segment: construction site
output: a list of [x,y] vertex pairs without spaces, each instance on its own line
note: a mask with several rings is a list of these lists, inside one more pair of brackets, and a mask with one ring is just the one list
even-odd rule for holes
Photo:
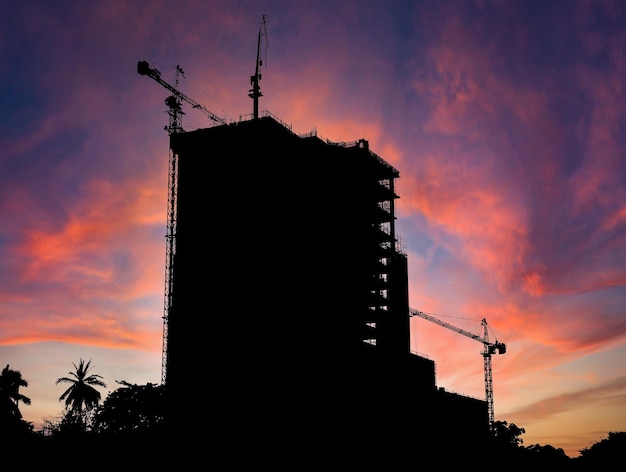
[[[482,452],[474,447],[486,439],[494,420],[491,355],[505,353],[505,344],[490,341],[485,319],[483,335],[468,332],[409,306],[408,256],[396,231],[396,182],[400,172],[370,149],[367,139],[336,143],[318,137],[316,133],[298,134],[269,112],[259,112],[261,65],[259,50],[265,32],[263,23],[258,33],[257,60],[250,82],[251,114],[235,122],[227,122],[161,78],[160,72],[146,61],[138,61],[137,72],[165,87],[169,138],[169,174],[163,338],[162,377],[170,401],[169,422],[176,432],[200,428],[220,438],[220,444],[280,445],[294,449],[318,449],[350,439],[369,448],[380,448],[381,440],[422,446],[440,446],[462,429],[463,440],[479,457]],[[417,316],[480,342],[484,347],[485,399],[478,399],[453,393],[437,385],[435,361],[410,351],[410,318]],[[186,132],[182,124],[183,108],[188,106],[207,115],[207,127]],[[201,388],[203,400],[197,408],[187,400]]]

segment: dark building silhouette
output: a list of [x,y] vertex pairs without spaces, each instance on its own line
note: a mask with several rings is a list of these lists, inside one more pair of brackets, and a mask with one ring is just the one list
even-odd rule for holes
[[399,244],[395,226],[396,169],[369,149],[367,140],[335,144],[313,135],[298,135],[270,115],[255,119],[170,135],[171,149],[178,157],[177,208],[175,250],[171,271],[172,293],[167,332],[166,385],[172,400],[171,421],[180,432],[191,427],[206,429],[224,447],[286,448],[319,452],[355,439],[364,450],[380,448],[383,441],[421,448],[447,441],[452,428],[459,428],[470,442],[485,437],[488,431],[487,402],[443,391],[436,386],[434,361],[410,352],[407,256]]

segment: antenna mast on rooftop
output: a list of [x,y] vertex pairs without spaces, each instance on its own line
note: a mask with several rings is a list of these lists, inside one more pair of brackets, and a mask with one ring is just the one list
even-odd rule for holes
[[259,71],[263,63],[260,55],[261,45],[261,37],[263,36],[265,40],[265,50],[267,50],[268,45],[266,25],[265,19],[267,15],[262,15],[262,22],[258,32],[257,51],[255,69],[255,73],[250,79],[252,87],[249,91],[248,96],[253,99],[253,118],[258,119],[258,101],[259,97],[263,96],[261,92],[259,83],[262,77],[261,73]]

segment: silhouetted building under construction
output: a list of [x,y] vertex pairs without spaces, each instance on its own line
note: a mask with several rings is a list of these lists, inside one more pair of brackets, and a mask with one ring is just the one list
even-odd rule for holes
[[350,437],[375,449],[381,440],[435,441],[457,426],[466,438],[483,438],[488,432],[487,402],[447,392],[436,386],[434,361],[410,352],[407,257],[397,238],[395,223],[396,180],[400,172],[369,149],[367,140],[336,144],[312,135],[298,135],[274,117],[267,116],[170,135],[171,151],[177,154],[176,227],[173,259],[171,303],[168,320],[166,385],[174,404],[173,420],[179,428],[198,427],[218,436],[221,444],[238,444],[244,449],[249,443],[295,448],[322,448]]

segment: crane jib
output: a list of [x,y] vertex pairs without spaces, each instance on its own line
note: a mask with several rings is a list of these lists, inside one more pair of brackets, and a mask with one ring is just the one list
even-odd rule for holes
[[444,321],[438,319],[419,310],[409,308],[409,317],[417,316],[481,342],[484,344],[484,350],[482,354],[484,359],[484,367],[485,393],[488,411],[488,419],[490,427],[493,427],[494,421],[493,383],[492,378],[491,355],[497,351],[500,354],[504,354],[506,351],[506,345],[497,341],[494,343],[489,342],[488,336],[486,319],[483,318],[481,322],[484,328],[484,338],[472,333],[452,325]]
[[[137,71],[140,75],[144,75],[151,78],[173,93],[174,96],[190,104],[194,108],[200,110],[212,120],[220,124],[226,124],[226,121],[208,110],[208,109],[194,100],[188,97],[173,86],[162,79],[161,78],[161,73],[156,69],[150,67],[148,61],[139,61],[137,65]],[[169,107],[170,103],[174,106],[174,101],[169,103],[165,102]]]

